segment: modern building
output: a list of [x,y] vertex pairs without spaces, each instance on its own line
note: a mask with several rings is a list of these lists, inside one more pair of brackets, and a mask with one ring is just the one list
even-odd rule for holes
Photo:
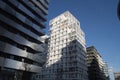
[[[44,56],[45,60],[44,58],[45,62],[47,61],[47,56],[49,44],[49,37],[50,36],[47,35],[43,36],[43,37],[45,41],[44,45],[43,43],[42,46],[44,49],[43,53],[46,55],[44,55],[45,57]],[[42,67],[40,72],[33,75],[31,79],[32,80],[44,80],[42,78],[42,74],[44,70],[45,66],[45,63]]]
[[88,80],[87,70],[86,59],[86,54],[85,39],[85,35],[81,28],[80,27],[80,22],[68,11],[65,12],[55,18],[51,20],[50,21],[50,37],[49,48],[48,50],[49,52],[47,56],[47,61],[45,66],[46,66],[44,70],[43,69],[42,79],[40,80]]
[[108,70],[106,69],[108,69],[105,62],[103,62],[102,58],[95,47],[93,46],[89,46],[91,47],[87,47],[87,59],[88,73],[89,80],[108,80],[107,76],[108,78]]
[[120,72],[115,72],[114,75],[115,80],[120,80]]
[[104,62],[103,67],[103,71],[105,75],[105,80],[110,80],[110,78],[108,68],[107,62]]
[[33,73],[37,73],[41,71],[41,67],[45,61],[44,49],[42,46],[42,45],[44,42],[44,40],[42,36],[44,36],[45,32],[44,31],[45,27],[46,17],[48,13],[48,7],[49,1],[47,0],[0,0],[0,80],[14,80],[18,79],[23,80],[30,80],[30,78]]

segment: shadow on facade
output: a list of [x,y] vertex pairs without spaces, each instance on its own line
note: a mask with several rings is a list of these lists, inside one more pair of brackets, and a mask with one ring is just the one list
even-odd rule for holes
[[89,80],[101,80],[100,73],[100,68],[97,60],[95,56],[91,63],[89,67],[88,68],[88,73],[89,75],[88,74]]
[[100,64],[98,62],[97,58],[95,56],[91,63],[89,67],[88,68],[88,74],[89,80],[109,80],[109,76],[106,77],[104,72],[103,71],[101,67],[100,69]]
[[[78,79],[78,75],[83,72],[81,68],[80,70],[80,66],[78,66],[79,62],[79,55],[78,57],[79,53],[77,50],[78,49],[76,45],[78,45],[78,43],[80,44],[77,40],[74,40],[66,44],[66,46],[59,51],[61,51],[60,54],[53,53],[55,54],[51,56],[55,56],[53,57],[62,55],[60,59],[56,62],[48,67],[44,68],[42,72],[42,75],[40,76],[40,80],[81,80],[79,79]],[[83,76],[84,74],[80,76],[85,77],[88,75],[84,76]],[[81,51],[83,47],[82,48],[82,44],[81,47]],[[54,57],[54,61],[56,60]]]
[[114,79],[116,80],[120,80],[120,76],[116,78]]
[[6,70],[1,70],[0,73],[0,80],[31,80],[31,77],[33,73],[26,71],[14,70],[8,69]]

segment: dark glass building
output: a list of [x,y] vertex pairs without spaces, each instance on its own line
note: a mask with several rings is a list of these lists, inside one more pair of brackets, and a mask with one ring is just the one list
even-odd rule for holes
[[48,7],[49,1],[47,0],[0,0],[0,80],[12,80],[16,79],[25,80],[30,80],[30,76],[34,73],[37,73],[41,71],[41,67],[45,61],[45,57],[43,53],[44,49],[41,45],[44,43],[44,39],[42,37],[45,33],[44,31],[45,27],[46,17],[48,13]]

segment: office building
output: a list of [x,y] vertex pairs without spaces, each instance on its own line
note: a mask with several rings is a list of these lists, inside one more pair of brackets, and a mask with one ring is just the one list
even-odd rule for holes
[[87,59],[88,73],[89,80],[109,80],[105,77],[108,77],[108,70],[106,69],[108,69],[106,64],[104,63],[106,62],[103,62],[102,58],[95,47],[93,46],[89,46],[91,47],[87,47]]
[[120,72],[115,72],[114,75],[115,80],[120,80]]
[[81,28],[80,27],[80,22],[68,11],[65,12],[55,18],[51,20],[50,21],[50,39],[48,52],[50,52],[47,55],[47,61],[45,66],[46,66],[43,71],[42,76],[42,80],[88,80],[87,73],[87,67],[85,57],[86,59],[86,54],[85,39],[85,35]]
[[44,39],[43,37],[45,33],[44,31],[45,27],[46,17],[48,13],[48,7],[49,1],[47,0],[0,0],[0,80],[14,80],[18,79],[23,80],[30,80],[30,78],[32,74],[37,73],[41,71],[41,67],[45,61],[44,49],[42,46],[43,42],[44,44]]

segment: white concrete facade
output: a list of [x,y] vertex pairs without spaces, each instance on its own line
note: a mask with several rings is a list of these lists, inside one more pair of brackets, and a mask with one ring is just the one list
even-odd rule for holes
[[88,79],[87,75],[87,71],[86,58],[86,54],[85,39],[85,35],[81,28],[80,27],[80,22],[68,11],[67,11],[55,18],[50,21],[50,39],[48,52],[46,65],[44,66],[47,68],[43,70],[43,74],[42,78],[44,78],[41,80],[86,80]]

